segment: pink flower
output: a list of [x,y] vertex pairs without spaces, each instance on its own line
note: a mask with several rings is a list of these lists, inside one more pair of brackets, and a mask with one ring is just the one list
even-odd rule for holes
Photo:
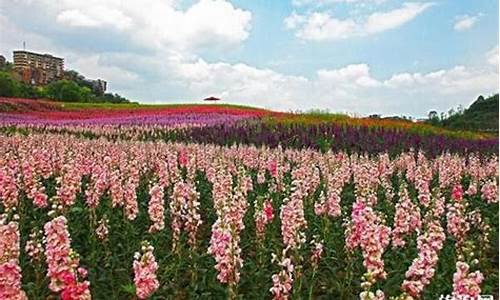
[[400,186],[399,201],[396,205],[396,210],[394,218],[394,227],[392,231],[392,243],[394,247],[402,247],[406,244],[405,237],[409,235],[413,232],[416,232],[420,229],[421,225],[420,208],[412,202],[405,185]]
[[453,200],[457,201],[461,201],[463,198],[463,193],[464,195],[463,189],[461,185],[455,185],[452,190],[452,194],[451,195]]
[[[83,174],[81,167],[77,166],[75,162],[71,161],[63,165],[62,175],[56,179],[59,184],[56,195],[59,203],[65,207],[72,206],[74,203],[76,197],[81,188],[81,181]],[[89,203],[88,199],[86,203]]]
[[482,198],[486,200],[487,203],[498,203],[498,194],[499,196],[498,187],[496,181],[490,180],[489,180],[482,186],[481,190],[481,194]]
[[390,228],[382,224],[381,218],[360,198],[353,204],[352,217],[351,221],[347,224],[346,237],[346,246],[350,251],[359,246],[362,250],[364,259],[363,264],[373,279],[384,279],[386,275],[384,268],[384,263],[382,256],[389,243],[390,233]]
[[125,205],[124,210],[125,210],[125,214],[129,220],[133,220],[137,217],[138,211],[138,207],[136,190],[139,185],[140,177],[140,170],[136,166],[132,165],[130,169],[129,175],[125,185],[125,189],[124,194]]
[[218,272],[218,280],[223,283],[228,283],[231,293],[233,293],[235,285],[240,281],[240,270],[243,264],[241,257],[240,238],[240,233],[244,228],[243,217],[247,209],[248,203],[247,197],[248,191],[252,189],[251,179],[241,167],[235,170],[237,183],[233,189],[232,181],[233,177],[222,167],[216,176],[213,189],[214,200],[214,204],[218,218],[212,227],[212,234],[208,251],[215,259],[216,263],[215,267]]
[[217,278],[221,283],[236,282],[238,281],[239,277],[238,269],[242,266],[242,260],[231,251],[231,245],[234,244],[232,236],[230,232],[219,229],[213,229],[211,238],[210,243],[209,252],[214,258],[216,262],[215,268],[218,272]]
[[32,199],[34,204],[39,208],[46,207],[48,203],[47,200],[48,198],[46,194],[44,186],[40,183],[40,176],[38,175],[33,163],[30,163],[31,160],[26,160],[21,164],[22,176],[23,174],[24,189],[28,197]]
[[268,169],[271,175],[271,176],[276,177],[278,176],[278,165],[276,161],[274,160],[273,160],[269,162]]
[[123,180],[122,175],[119,169],[114,169],[116,170],[111,171],[109,178],[108,177],[109,183],[109,191],[111,198],[113,208],[114,207],[119,207],[123,206],[124,202],[124,197]]
[[439,221],[436,220],[429,224],[427,228],[417,239],[417,248],[419,251],[418,257],[413,260],[412,264],[406,273],[406,278],[401,287],[402,290],[414,298],[419,298],[423,290],[427,286],[434,275],[438,260],[438,255],[443,246],[443,243],[446,237]]
[[151,197],[149,203],[148,212],[152,223],[149,229],[149,232],[155,232],[160,231],[165,227],[164,220],[164,204],[163,195],[164,197],[163,189],[159,185],[155,185],[151,188],[149,193]]
[[134,282],[136,289],[136,295],[141,299],[145,299],[151,296],[159,287],[159,282],[157,279],[156,274],[158,267],[153,252],[154,248],[147,242],[143,242],[141,253],[136,253],[135,258],[133,264],[134,278]]
[[265,170],[261,169],[260,168],[257,174],[257,183],[260,184],[264,184],[266,180],[265,174]]
[[289,299],[292,290],[294,278],[293,279],[294,266],[291,259],[285,256],[287,251],[288,250],[284,250],[280,262],[277,257],[274,253],[272,261],[273,262],[277,261],[281,269],[277,274],[273,274],[272,277],[273,286],[270,289],[270,291],[273,295],[273,299],[278,300],[285,300]]
[[19,300],[26,300],[28,299],[24,293],[21,288],[21,280],[22,276],[21,274],[21,270],[16,259],[12,259],[2,263],[0,263],[0,299]]
[[37,262],[41,261],[41,259],[43,255],[44,250],[42,244],[43,231],[41,230],[33,230],[30,234],[25,246],[25,250],[28,255],[32,261],[36,261]]
[[[92,165],[91,176],[91,181],[88,188],[85,193],[86,197],[86,203],[90,208],[95,209],[98,205],[103,194],[108,187],[110,182],[109,178],[108,169],[108,165],[111,159],[107,156],[100,162],[96,162]],[[77,177],[72,175],[70,171],[70,178]],[[79,186],[79,179],[78,181],[78,188]],[[64,188],[67,185],[63,185]]]
[[90,289],[89,291],[90,284],[88,281],[78,282],[76,274],[72,272],[68,271],[63,271],[61,276],[63,279],[65,287],[61,294],[61,299],[64,300],[86,300],[86,299],[90,300],[91,298]]
[[187,152],[185,148],[182,148],[179,152],[179,163],[180,167],[184,167],[186,166],[188,161]]
[[178,242],[182,229],[184,228],[188,234],[188,243],[192,248],[196,248],[198,227],[202,224],[201,217],[199,213],[199,195],[194,184],[185,182],[181,180],[175,183],[170,203],[170,212],[172,235],[172,245],[174,251],[178,249]]
[[466,217],[466,212],[465,203],[461,202],[453,202],[452,204],[448,204],[447,207],[448,211],[446,215],[447,217],[447,230],[450,235],[455,238],[457,243],[457,247],[460,247],[464,243],[467,233],[470,229],[470,225]]
[[464,193],[470,196],[472,196],[476,194],[477,194],[478,190],[477,189],[477,183],[471,181],[471,182],[466,192]]
[[79,260],[78,256],[71,248],[71,242],[67,226],[67,221],[64,216],[60,216],[46,223],[44,227],[46,244],[45,252],[48,268],[47,276],[50,278],[49,289],[55,292],[61,292],[62,299],[91,299],[90,289],[89,291],[90,283],[87,281],[79,282],[77,276],[79,265]]
[[254,208],[255,212],[254,215],[256,230],[256,235],[259,240],[263,240],[265,235],[265,231],[266,225],[270,223],[274,217],[272,202],[269,200],[265,200],[262,204],[262,200],[257,197],[254,204]]
[[[0,168],[0,199],[2,199],[4,208],[7,210],[17,207],[18,203],[19,190],[16,175],[16,171],[14,168],[10,168],[7,164],[2,168]],[[0,159],[0,165],[3,163]]]
[[425,207],[428,207],[431,201],[430,185],[433,177],[432,169],[429,162],[422,152],[418,152],[417,165],[415,166],[416,170],[413,174],[414,178],[413,179],[415,186],[418,191],[418,197],[420,204]]
[[472,273],[469,272],[469,266],[466,262],[458,261],[456,264],[456,271],[453,276],[453,296],[458,297],[468,297],[471,299],[476,299],[481,294],[481,290],[480,286],[484,278],[480,271],[476,271]]
[[23,300],[28,299],[21,287],[21,281],[22,277],[21,273],[21,269],[19,265],[20,241],[20,236],[17,223],[13,221],[6,223],[6,216],[0,216],[0,299],[8,299]]
[[289,247],[292,249],[299,249],[305,242],[305,235],[304,231],[308,225],[304,215],[304,198],[308,196],[311,192],[315,190],[319,183],[319,174],[317,168],[312,168],[310,162],[304,161],[298,168],[292,171],[292,193],[289,199],[288,198],[284,200],[280,211],[281,229],[283,240],[285,247]]
[[274,216],[273,211],[273,207],[271,201],[267,200],[264,203],[264,213],[266,217],[266,223],[267,223],[271,222]]
[[330,190],[328,199],[326,199],[325,194],[322,192],[318,201],[314,205],[314,210],[316,215],[321,216],[326,214],[333,217],[340,216],[341,212],[340,201],[340,190]]
[[318,266],[322,256],[324,250],[323,241],[318,241],[318,237],[316,235],[311,242],[312,249],[310,258],[313,268],[315,268]]

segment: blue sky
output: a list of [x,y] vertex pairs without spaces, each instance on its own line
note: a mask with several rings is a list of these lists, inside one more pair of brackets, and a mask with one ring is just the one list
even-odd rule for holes
[[225,102],[247,104],[286,111],[293,110],[324,109],[360,115],[379,113],[386,115],[401,114],[422,117],[430,110],[445,111],[460,104],[466,106],[480,95],[498,92],[498,1],[488,0],[462,1],[425,1],[413,2],[382,0],[327,0],[253,1],[199,0],[195,1],[157,0],[133,1],[15,0],[0,3],[0,52],[11,60],[12,50],[20,48],[25,40],[29,50],[51,53],[65,57],[67,68],[75,69],[89,77],[106,79],[112,91],[144,103],[196,102],[208,95],[221,96]]

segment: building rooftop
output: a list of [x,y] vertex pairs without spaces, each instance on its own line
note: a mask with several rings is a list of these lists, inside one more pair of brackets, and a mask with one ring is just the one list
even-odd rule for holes
[[38,53],[24,50],[14,50],[13,52],[14,54],[19,53],[23,53],[35,55],[40,56],[51,57],[51,58],[63,60],[63,58],[57,57],[50,54],[45,53],[45,54]]

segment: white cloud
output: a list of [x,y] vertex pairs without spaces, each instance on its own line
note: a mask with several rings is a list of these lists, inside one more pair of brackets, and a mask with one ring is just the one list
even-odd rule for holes
[[499,47],[498,45],[486,53],[486,56],[488,63],[498,68],[499,62]]
[[173,72],[172,76],[183,84],[186,90],[191,92],[190,98],[195,99],[201,99],[208,95],[216,95],[231,102],[244,103],[284,110],[300,108],[296,101],[298,96],[308,91],[303,89],[309,84],[309,80],[300,76],[291,76],[282,74],[269,69],[261,69],[253,67],[243,63],[231,64],[219,62],[217,63],[209,63],[202,59],[191,61],[178,60],[171,61],[172,65],[169,71]]
[[252,12],[235,7],[227,0],[200,0],[185,9],[180,9],[176,1],[152,0],[130,0],[126,1],[114,0],[103,1],[99,0],[89,0],[85,1],[75,0],[39,0],[35,2],[28,0],[17,0],[29,10],[39,10],[47,14],[48,22],[54,19],[60,25],[65,25],[61,29],[71,30],[71,27],[80,28],[93,28],[105,31],[114,30],[129,37],[137,45],[150,48],[155,51],[161,51],[167,49],[176,49],[180,51],[191,51],[197,47],[214,46],[224,48],[230,46],[237,45],[248,38],[251,27]]
[[379,4],[384,2],[387,0],[292,0],[292,5],[295,6],[299,7],[312,5],[321,6],[334,4],[339,3],[362,3],[371,2],[377,4]]
[[108,64],[98,55],[93,55],[91,56],[79,57],[71,63],[71,66],[80,73],[89,78],[100,78],[105,80],[109,83],[111,87],[118,88],[125,88],[131,85],[137,85],[142,84],[139,75],[133,72],[117,66]]
[[380,85],[380,82],[375,79],[371,77],[370,72],[369,66],[365,64],[352,64],[343,68],[332,70],[324,70],[324,69],[317,71],[318,79],[319,81],[324,83],[329,82],[335,85],[353,86],[360,87],[376,87]]
[[307,40],[324,41],[322,40],[342,39],[347,38],[357,34],[358,26],[354,21],[350,19],[342,20],[336,19],[325,13],[312,13],[307,18],[307,19],[300,29],[296,32],[296,36],[301,39]]
[[[4,55],[8,60],[11,53],[12,55],[11,51],[14,50],[22,49],[23,41],[27,42],[27,46],[42,52],[50,49],[55,50],[53,49],[58,48],[49,40],[41,35],[23,30],[11,22],[8,18],[1,14],[0,15],[0,54]],[[63,55],[59,52],[54,55]]]
[[434,109],[444,111],[459,104],[467,105],[480,94],[486,94],[498,91],[498,72],[486,69],[477,69],[461,66],[424,73],[397,73],[387,79],[376,78],[371,74],[368,64],[354,64],[335,69],[326,69],[318,70],[314,77],[290,76],[268,69],[260,69],[245,64],[209,63],[202,59],[192,61],[176,60],[170,68],[173,77],[190,92],[185,99],[201,99],[206,96],[214,94],[229,102],[253,105],[282,110],[320,108],[325,108],[334,111],[366,114],[375,113],[425,116],[429,110]]
[[99,27],[108,26],[113,27],[119,30],[129,29],[132,24],[132,19],[124,14],[122,11],[104,6],[92,6],[84,10],[74,9],[69,9],[61,11],[56,18],[57,22],[64,25],[78,27]]
[[479,19],[480,15],[481,14],[474,16],[465,15],[457,17],[454,26],[454,30],[457,31],[464,31],[469,29],[473,27]]
[[375,33],[384,31],[401,26],[414,18],[426,10],[430,7],[434,5],[433,3],[404,3],[402,7],[397,9],[392,10],[388,12],[377,12],[372,14],[368,17],[364,26],[364,31],[368,33]]
[[400,90],[405,89],[409,92],[415,92],[424,93],[428,91],[432,91],[439,94],[445,95],[449,95],[465,93],[469,93],[485,91],[491,92],[497,89],[498,73],[484,70],[476,70],[467,68],[463,66],[457,66],[446,70],[440,70],[424,74],[418,73],[402,73],[393,75],[390,79],[384,81],[384,85],[388,87]]
[[425,3],[404,3],[402,7],[385,12],[376,12],[358,20],[349,18],[343,19],[339,19],[326,12],[314,12],[307,15],[299,15],[294,12],[284,20],[286,29],[296,29],[296,36],[301,39],[305,40],[322,41],[344,39],[357,36],[363,36],[378,33],[399,27],[410,21],[435,4],[427,2]]
[[57,16],[57,21],[60,23],[65,24],[70,26],[93,27],[98,26],[99,22],[78,10],[66,10],[62,12]]
[[286,28],[289,29],[294,29],[305,22],[306,22],[306,17],[298,14],[294,11],[292,14],[284,19],[284,23]]

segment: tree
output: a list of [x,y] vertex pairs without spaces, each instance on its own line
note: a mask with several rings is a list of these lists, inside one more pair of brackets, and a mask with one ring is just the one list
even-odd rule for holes
[[30,85],[24,84],[20,83],[22,84],[19,84],[18,95],[19,97],[28,98],[35,98],[35,99],[40,97],[39,93],[38,95],[38,90],[34,87]]
[[0,66],[0,71],[7,72],[11,72],[13,69],[13,64],[10,62],[6,61],[4,65],[2,66]]
[[10,74],[5,72],[0,72],[0,96],[7,97],[17,97],[19,92],[19,86],[18,82],[14,80]]
[[67,101],[71,101],[78,102],[82,100],[82,95],[80,89],[80,87],[75,83],[71,81],[62,85],[60,92],[60,99],[58,100]]
[[90,92],[81,87],[73,81],[65,80],[60,80],[52,83],[47,86],[47,96],[52,99],[63,101],[72,102],[70,101],[78,102],[88,100]]
[[90,88],[86,87],[82,87],[81,89],[80,87],[80,101],[91,102],[94,98],[94,94],[93,96],[92,91]]
[[439,119],[439,117],[437,111],[433,110],[429,112],[428,115],[428,119],[431,120]]

